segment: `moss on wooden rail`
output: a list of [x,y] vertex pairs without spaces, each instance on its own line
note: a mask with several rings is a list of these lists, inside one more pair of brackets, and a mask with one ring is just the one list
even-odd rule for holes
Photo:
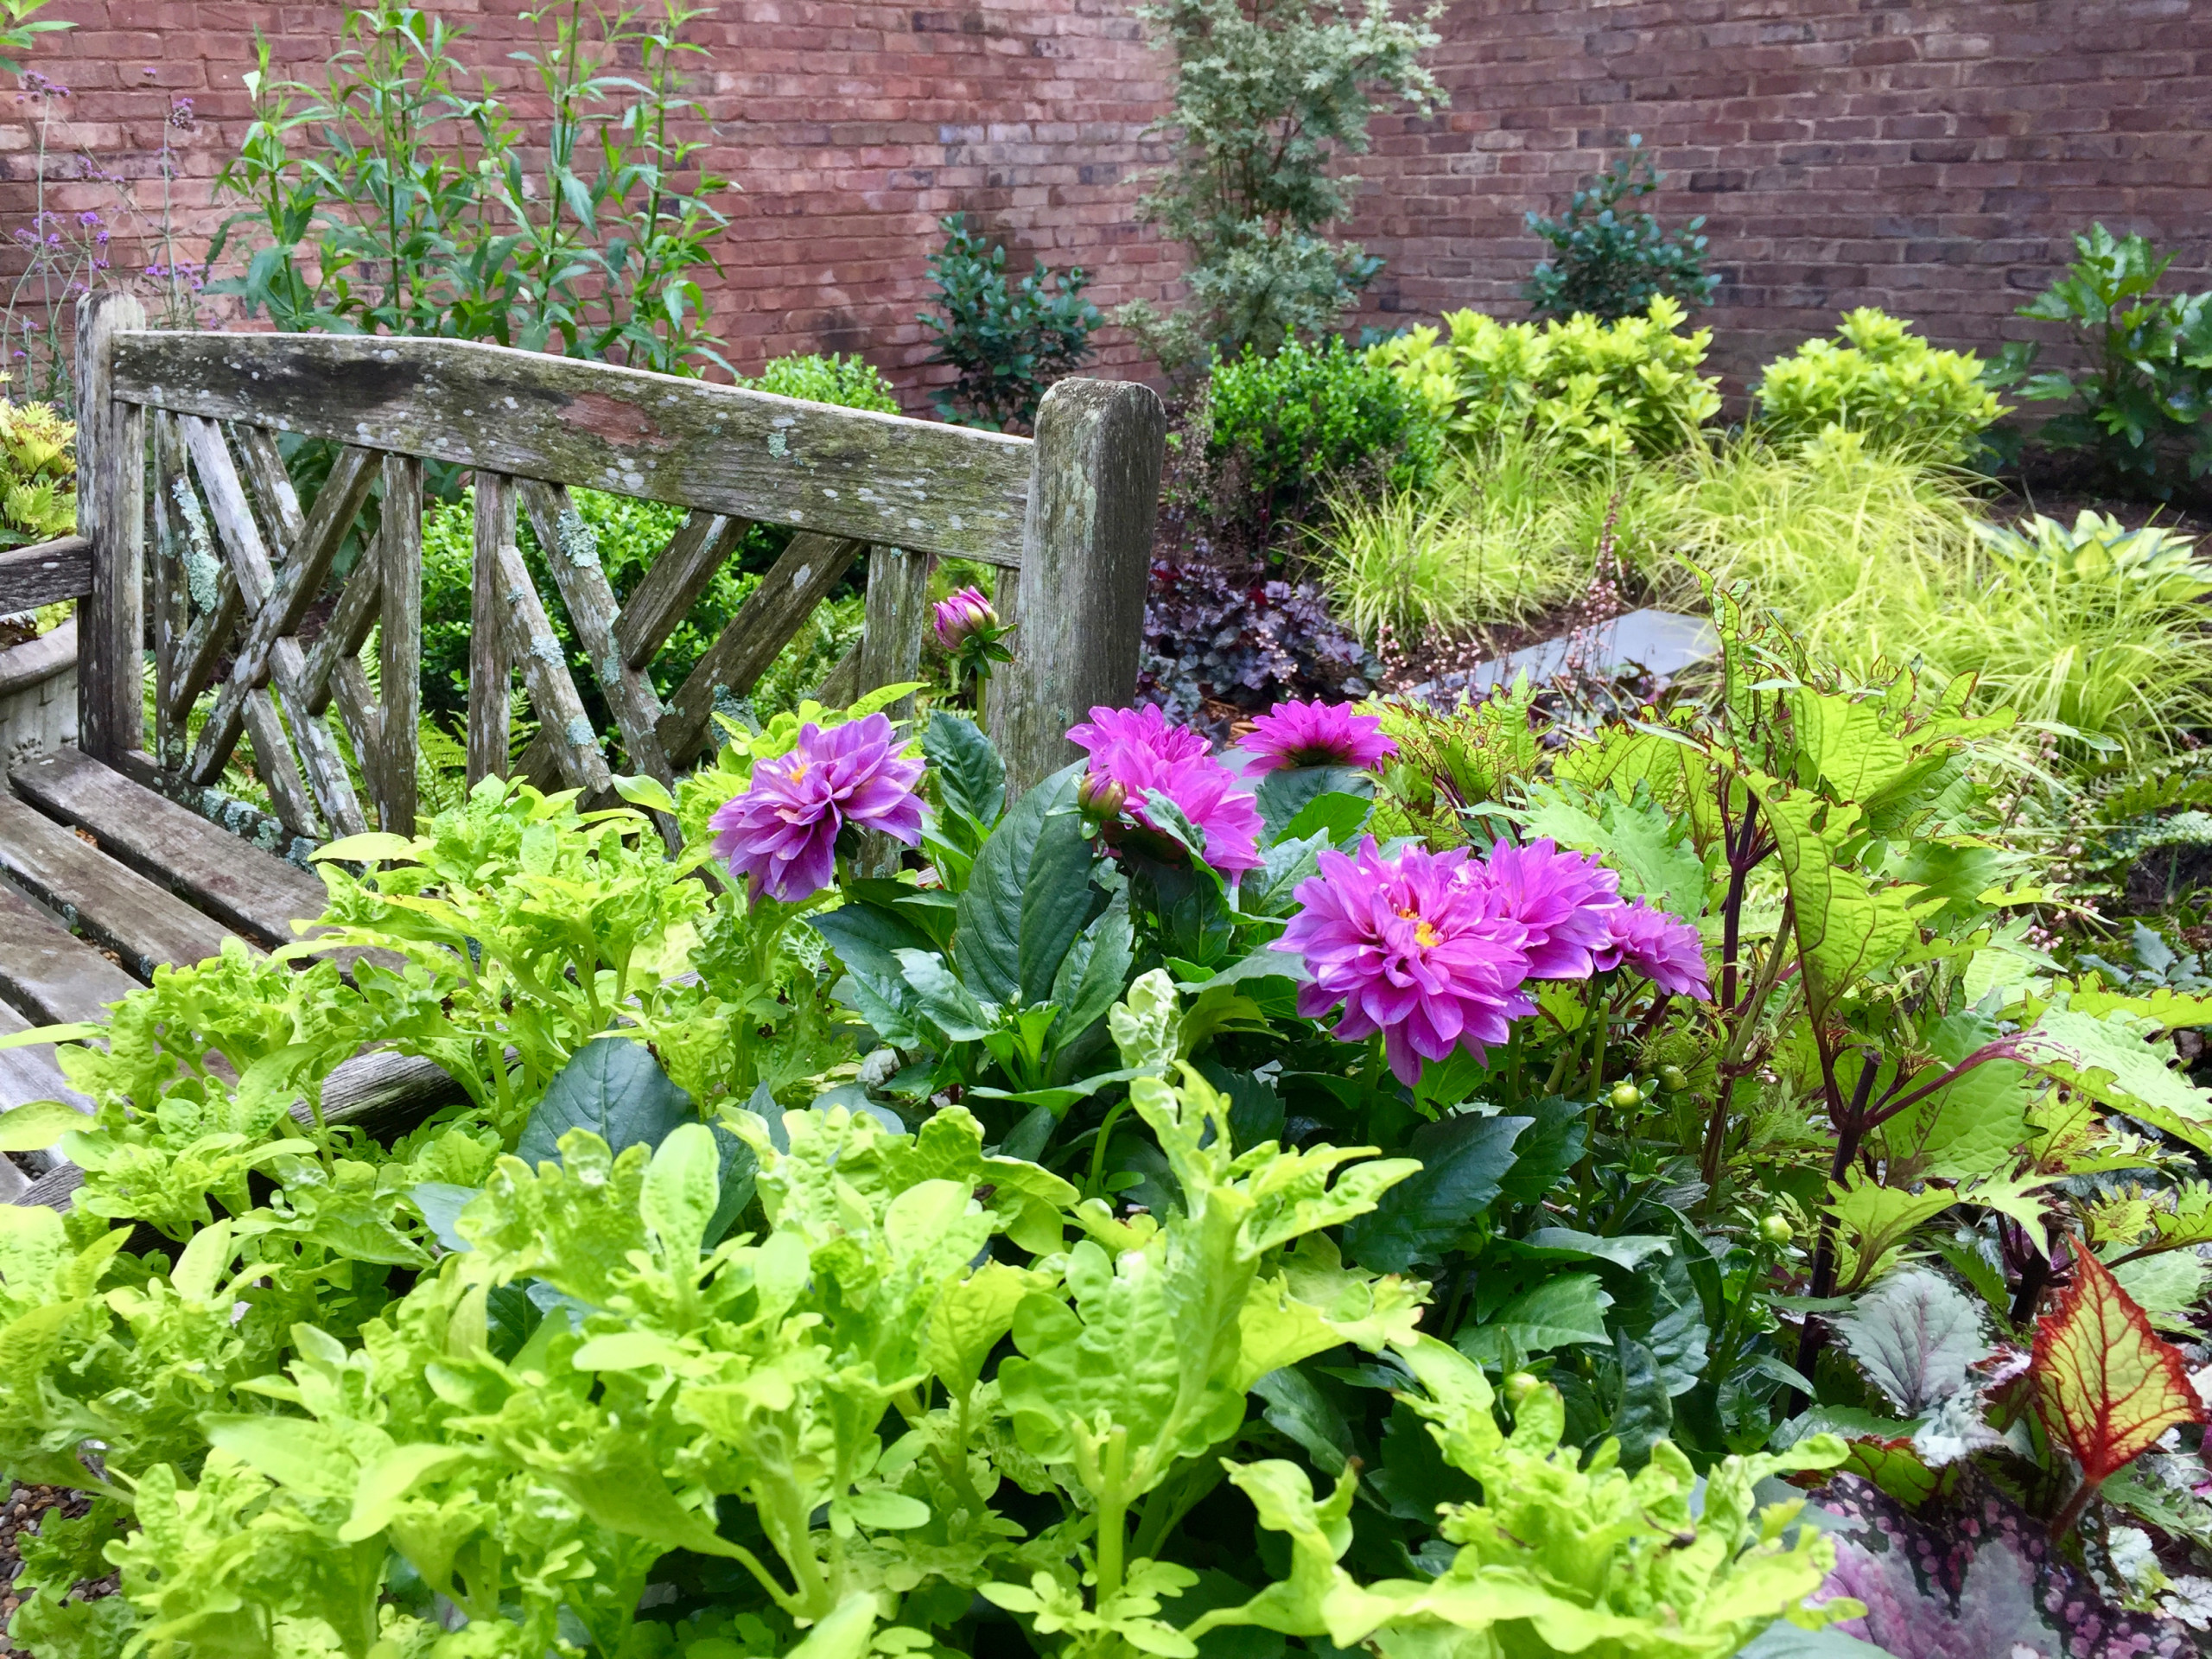
[[470,342],[441,340],[133,330],[114,335],[111,392],[121,402],[264,426],[522,477],[601,489],[728,515],[1018,566],[1032,464],[1030,441],[930,422],[806,403],[760,392]]

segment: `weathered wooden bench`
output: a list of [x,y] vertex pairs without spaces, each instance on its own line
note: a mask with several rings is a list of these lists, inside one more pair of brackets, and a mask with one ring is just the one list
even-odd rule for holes
[[[45,1023],[92,1020],[162,964],[202,960],[233,935],[257,949],[288,943],[324,903],[321,880],[179,803],[204,800],[244,736],[274,809],[276,838],[296,842],[416,826],[424,461],[468,468],[477,491],[467,752],[468,781],[509,771],[511,689],[518,673],[539,728],[516,767],[537,785],[611,799],[612,766],[516,543],[526,513],[607,710],[625,771],[668,782],[714,746],[715,708],[750,690],[867,548],[864,635],[820,693],[838,702],[917,676],[931,557],[958,555],[1000,566],[999,608],[1015,625],[1014,663],[994,679],[987,719],[1018,788],[1074,757],[1064,732],[1095,702],[1126,702],[1133,689],[1165,421],[1155,395],[1140,385],[1070,379],[1046,396],[1033,441],[624,369],[446,340],[150,331],[130,297],[95,294],[79,304],[77,340],[79,535],[0,556],[0,611],[77,598],[80,747],[16,768],[0,799],[0,1035]],[[793,527],[786,550],[665,703],[648,669],[753,522]],[[617,594],[567,493],[572,485],[679,505],[688,516],[630,593]],[[332,1085],[347,1116],[438,1088],[435,1069],[372,1054],[353,1060]],[[49,1050],[0,1050],[0,1105],[59,1096],[63,1084]],[[280,457],[280,431],[337,445],[326,480],[302,501]],[[311,638],[305,626],[374,490],[378,524]],[[0,1156],[0,1197],[51,1202],[74,1183],[64,1166],[30,1184]],[[358,788],[332,729],[337,721],[357,758]],[[360,659],[376,630],[378,674]]]

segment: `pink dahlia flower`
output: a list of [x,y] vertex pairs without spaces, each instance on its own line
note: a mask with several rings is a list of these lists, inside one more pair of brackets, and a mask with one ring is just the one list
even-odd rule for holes
[[1147,704],[1135,709],[1094,706],[1088,722],[1071,728],[1067,738],[1092,753],[1094,771],[1104,761],[1111,770],[1109,756],[1125,751],[1150,754],[1164,764],[1208,757],[1210,747],[1203,736],[1188,728],[1169,725],[1160,706]]
[[736,873],[750,879],[753,892],[787,903],[801,903],[830,886],[835,875],[836,842],[847,823],[882,831],[911,846],[919,844],[923,809],[914,789],[925,763],[899,757],[898,741],[888,719],[880,713],[825,730],[810,722],[802,728],[794,752],[755,764],[749,789],[715,810],[709,823],[717,833],[714,850]]
[[1664,992],[1710,1001],[1708,976],[1699,932],[1694,926],[1638,899],[1604,912],[1610,937],[1593,954],[1593,965],[1599,972],[1624,966],[1647,978]]
[[1593,954],[1610,939],[1609,916],[1618,906],[1618,876],[1585,855],[1561,850],[1548,838],[1522,846],[1497,842],[1485,863],[1466,865],[1460,879],[1489,885],[1499,912],[1518,921],[1525,930],[1530,977],[1541,979],[1585,979],[1592,972]]
[[933,607],[933,626],[939,645],[950,652],[978,630],[995,626],[998,620],[992,605],[978,588],[969,586],[953,594]]
[[1341,1003],[1335,1036],[1357,1041],[1380,1030],[1391,1071],[1409,1087],[1418,1081],[1422,1060],[1441,1060],[1460,1047],[1482,1058],[1488,1046],[1505,1040],[1511,1020],[1535,1010],[1520,987],[1530,970],[1521,924],[1503,912],[1488,884],[1459,880],[1468,860],[1461,849],[1435,855],[1415,846],[1384,860],[1370,836],[1354,856],[1332,851],[1319,855],[1319,874],[1300,883],[1294,895],[1303,907],[1271,948],[1301,956],[1311,982],[1300,990],[1299,1013],[1317,1019]]
[[[1119,785],[1123,792],[1123,810],[1135,824],[1158,836],[1162,832],[1146,813],[1146,791],[1156,791],[1171,801],[1205,836],[1205,861],[1217,870],[1230,874],[1262,866],[1256,839],[1262,823],[1254,795],[1239,788],[1236,776],[1210,755],[1204,738],[1186,728],[1170,727],[1156,705],[1133,710],[1094,707],[1090,722],[1071,728],[1068,736],[1091,753],[1090,798],[1095,801],[1110,798],[1111,786]],[[1159,850],[1168,855],[1172,842]]]
[[1339,766],[1366,769],[1398,753],[1395,741],[1382,733],[1380,718],[1356,714],[1349,704],[1285,701],[1257,718],[1242,746],[1255,757],[1244,768],[1247,777],[1280,769],[1325,766]]

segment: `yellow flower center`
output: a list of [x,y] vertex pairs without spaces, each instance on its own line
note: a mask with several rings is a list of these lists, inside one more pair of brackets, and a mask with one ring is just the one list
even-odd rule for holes
[[1422,948],[1432,948],[1440,943],[1440,937],[1427,918],[1418,918],[1416,911],[1411,906],[1399,908],[1397,912],[1402,918],[1416,919],[1415,939]]

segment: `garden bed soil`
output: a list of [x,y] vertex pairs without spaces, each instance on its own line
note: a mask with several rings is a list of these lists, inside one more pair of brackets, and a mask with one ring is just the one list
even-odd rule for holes
[[2206,555],[2212,557],[2212,506],[2202,503],[2149,501],[2107,496],[2091,490],[2069,489],[2042,490],[2012,488],[1988,502],[1991,521],[2010,526],[2039,514],[2070,525],[2082,511],[2091,511],[2114,519],[2130,530],[2155,525],[2183,536],[2204,539]]

